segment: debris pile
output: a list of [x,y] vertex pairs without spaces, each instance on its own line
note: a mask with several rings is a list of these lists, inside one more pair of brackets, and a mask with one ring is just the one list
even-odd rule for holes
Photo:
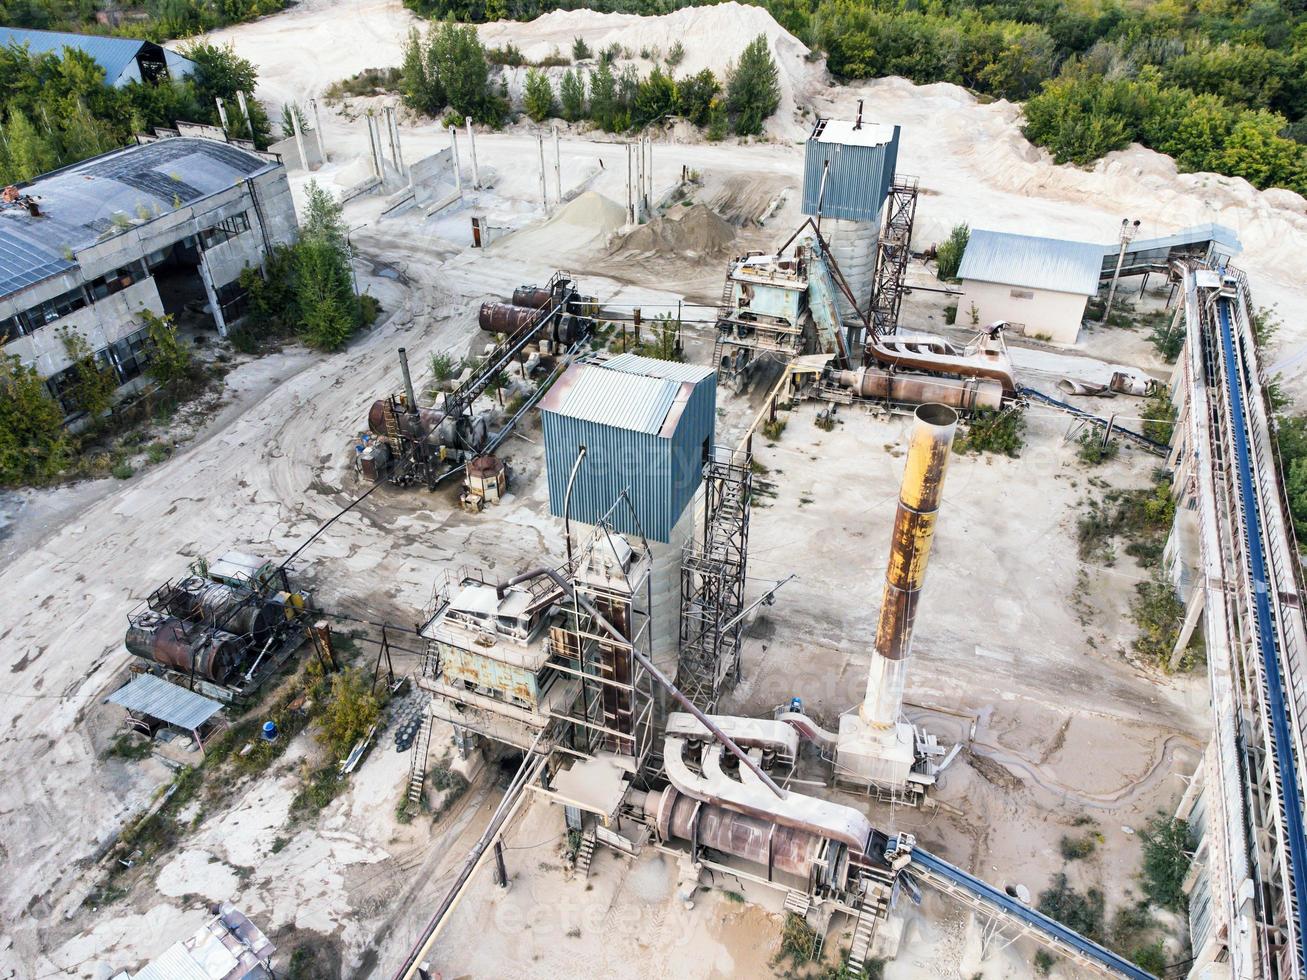
[[677,215],[669,215],[654,219],[616,240],[611,248],[612,253],[628,252],[672,256],[690,254],[701,256],[720,254],[726,251],[736,235],[734,227],[706,205],[696,204]]

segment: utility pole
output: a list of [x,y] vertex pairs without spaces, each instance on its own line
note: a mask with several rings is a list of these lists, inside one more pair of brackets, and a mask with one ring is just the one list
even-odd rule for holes
[[542,208],[548,214],[548,207],[546,173],[546,169],[543,136],[537,134],[537,138],[539,161],[539,178]]
[[1106,325],[1112,308],[1115,293],[1123,265],[1127,247],[1137,233],[1141,222],[1137,219],[1132,223],[1127,219],[1122,219],[1120,231],[1120,248],[1116,265],[1111,282],[1101,322]]
[[466,115],[465,120],[466,129],[468,137],[471,163],[472,179],[474,189],[480,189],[478,168],[474,137],[471,117]]
[[461,197],[462,193],[462,185],[461,166],[459,158],[457,139],[457,128],[451,124],[448,128],[451,141],[451,151],[456,193]]
[[560,142],[559,128],[557,122],[554,122],[552,128],[554,155],[554,177],[556,204],[561,207],[562,203],[561,178],[561,165]]
[[309,102],[313,115],[318,146],[321,158],[324,163],[329,162],[329,156],[325,148],[323,132],[317,100],[311,98]]

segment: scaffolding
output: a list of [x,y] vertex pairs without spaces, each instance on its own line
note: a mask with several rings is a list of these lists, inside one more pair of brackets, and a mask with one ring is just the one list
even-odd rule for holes
[[745,588],[752,479],[751,450],[731,451],[716,446],[704,467],[704,520],[701,538],[685,552],[681,575],[680,651],[677,686],[696,706],[707,712],[714,711],[727,678],[738,678]]
[[879,240],[869,312],[872,335],[868,340],[895,333],[897,329],[911,245],[911,240],[919,187],[917,177],[896,175],[887,198],[885,224]]
[[[551,717],[570,728],[570,746],[560,743],[558,747],[582,757],[607,752],[631,759],[636,772],[647,763],[653,742],[654,714],[654,679],[636,655],[637,650],[645,662],[651,661],[652,558],[643,536],[635,547],[604,521],[596,526],[590,540],[573,561],[569,577],[572,593],[559,600],[559,616],[549,627],[547,666],[578,683],[578,694],[566,709],[550,708]],[[590,611],[595,610],[625,638],[617,642]]]

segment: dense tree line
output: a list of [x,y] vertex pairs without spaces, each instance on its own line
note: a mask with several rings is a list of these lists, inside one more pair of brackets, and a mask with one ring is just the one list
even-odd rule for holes
[[0,0],[0,24],[11,27],[133,37],[160,42],[171,38],[188,37],[224,26],[277,12],[285,6],[285,0],[150,0],[113,26],[100,23],[96,16],[103,5],[87,0]]
[[[1281,186],[1307,193],[1307,4],[1302,0],[1165,0],[1136,5],[1116,0],[820,0],[764,0],[779,23],[826,56],[832,73],[846,79],[899,75],[920,83],[953,82],[985,95],[1028,101],[1026,135],[1061,161],[1086,163],[1135,140],[1175,157],[1181,170],[1209,170],[1244,177],[1259,187]],[[417,13],[473,21],[504,18],[528,19],[552,9],[580,7],[651,15],[698,3],[645,0],[405,0]]]
[[[157,84],[135,82],[117,89],[106,85],[102,68],[82,51],[67,49],[61,54],[32,54],[22,47],[0,48],[0,116],[4,138],[0,142],[0,182],[25,181],[47,171],[126,144],[134,132],[182,120],[218,124],[216,98],[225,100],[233,136],[248,137],[248,124],[239,114],[236,91],[253,92],[256,76],[253,66],[227,48],[201,43],[186,51],[198,66],[191,78]],[[249,100],[257,142],[266,146],[270,127],[265,113],[254,99]]]
[[[761,134],[764,122],[780,105],[779,75],[763,35],[748,44],[722,84],[709,69],[677,79],[673,73],[683,54],[672,53],[642,79],[632,64],[616,67],[614,51],[601,52],[594,68],[570,67],[562,76],[556,91],[547,73],[539,66],[527,69],[521,107],[534,122],[556,117],[571,121],[589,120],[606,132],[625,132],[677,115],[707,129],[711,138],[721,138],[731,131],[743,136]],[[445,22],[422,34],[413,28],[406,42],[399,80],[400,93],[408,107],[435,117],[445,113],[448,122],[459,123],[466,116],[490,125],[500,125],[510,109],[503,89],[496,93],[490,77],[490,63],[521,65],[523,60],[515,49],[486,51],[472,26]],[[583,39],[577,38],[573,51],[591,54]]]

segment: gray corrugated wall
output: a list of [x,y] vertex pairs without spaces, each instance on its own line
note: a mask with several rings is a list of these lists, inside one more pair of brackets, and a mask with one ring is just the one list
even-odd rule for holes
[[[876,146],[854,146],[810,140],[806,143],[803,197],[803,214],[816,215],[819,196],[822,200],[821,215],[849,220],[879,222],[882,204],[892,184],[896,169],[899,130],[896,125],[894,138],[888,143]],[[829,160],[829,172],[823,197],[821,190],[823,164]]]
[[707,439],[711,448],[715,423],[715,376],[710,376],[695,386],[670,439],[572,418],[555,412],[541,411],[551,514],[562,518],[568,479],[580,445],[587,446],[587,456],[578,473],[572,496],[571,518],[591,525],[601,520],[627,487],[638,517],[638,524],[625,504],[612,511],[613,526],[624,534],[642,533],[650,540],[668,542],[677,519],[693,498],[702,477],[703,441]]

